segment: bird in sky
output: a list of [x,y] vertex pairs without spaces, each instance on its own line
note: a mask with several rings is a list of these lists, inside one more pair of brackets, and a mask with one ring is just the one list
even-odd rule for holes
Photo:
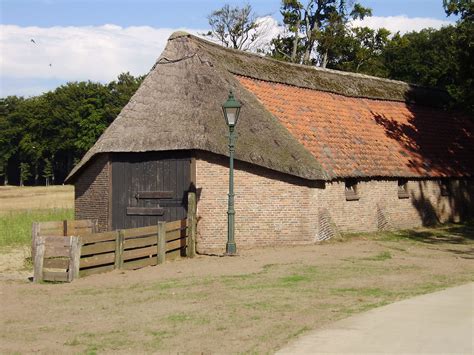
[[35,44],[37,44],[34,39],[31,39],[30,41]]

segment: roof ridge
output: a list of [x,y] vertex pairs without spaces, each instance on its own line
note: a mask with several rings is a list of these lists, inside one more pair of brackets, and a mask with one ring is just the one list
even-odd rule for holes
[[[187,37],[197,41],[217,48],[220,50],[226,51],[235,54],[242,55],[261,60],[270,62],[281,65],[300,69],[313,70],[317,72],[321,72],[357,78],[375,80],[382,82],[412,87],[427,90],[431,90],[445,93],[447,91],[439,88],[411,83],[405,81],[386,78],[365,74],[320,67],[312,65],[308,65],[283,61],[268,57],[259,54],[227,47],[194,34],[189,33],[185,31],[176,31],[169,37],[168,42],[183,37]],[[255,79],[264,80],[255,77]],[[298,86],[298,85],[289,84],[289,85]]]

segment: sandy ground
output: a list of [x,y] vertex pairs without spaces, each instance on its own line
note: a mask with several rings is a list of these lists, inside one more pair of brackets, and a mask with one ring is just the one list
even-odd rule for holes
[[0,353],[19,352],[59,353],[70,352],[107,353],[246,352],[265,353],[277,350],[299,335],[332,322],[369,309],[406,298],[474,280],[474,251],[471,236],[467,239],[417,241],[411,240],[387,240],[358,237],[345,242],[332,242],[309,246],[270,248],[243,252],[238,257],[216,257],[200,256],[134,271],[116,271],[77,280],[70,284],[31,284],[24,271],[15,271],[12,262],[20,256],[20,250],[0,254]]
[[0,186],[0,214],[3,213],[23,210],[38,209],[61,208],[74,208],[74,187],[71,185],[58,185],[60,186],[37,187]]

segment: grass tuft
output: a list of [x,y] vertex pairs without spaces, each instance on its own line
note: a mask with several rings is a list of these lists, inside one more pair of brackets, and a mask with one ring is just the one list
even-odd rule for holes
[[385,251],[371,257],[361,258],[361,260],[372,261],[384,261],[390,259],[392,259],[392,256],[390,252],[389,251]]

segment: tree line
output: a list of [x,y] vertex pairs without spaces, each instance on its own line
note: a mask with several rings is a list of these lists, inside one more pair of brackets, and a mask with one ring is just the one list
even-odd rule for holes
[[[439,29],[426,29],[416,32],[391,34],[387,29],[374,30],[367,27],[354,27],[351,22],[372,15],[372,10],[350,0],[282,0],[280,6],[283,22],[284,32],[271,40],[266,49],[257,49],[261,54],[278,60],[366,74],[444,89],[450,94],[456,107],[474,113],[474,5],[472,0],[443,0],[442,5],[448,15],[459,15],[457,24]],[[38,96],[29,98],[10,96],[0,99],[0,183],[20,185],[61,184],[73,166],[94,143],[133,95],[145,77],[136,77],[124,72],[115,80],[107,84],[92,82],[71,82]],[[225,5],[220,9],[214,11],[208,16],[210,31],[203,35],[211,37],[225,46],[243,50],[255,50],[251,45],[261,39],[265,28],[249,4],[242,7]]]
[[128,73],[123,73],[115,80],[107,84],[92,82],[71,82],[61,86],[54,90],[35,97],[27,98],[12,96],[0,99],[0,177],[4,184],[22,185],[55,184],[62,183],[71,169],[92,145],[115,118],[137,89],[145,76],[134,77]]

